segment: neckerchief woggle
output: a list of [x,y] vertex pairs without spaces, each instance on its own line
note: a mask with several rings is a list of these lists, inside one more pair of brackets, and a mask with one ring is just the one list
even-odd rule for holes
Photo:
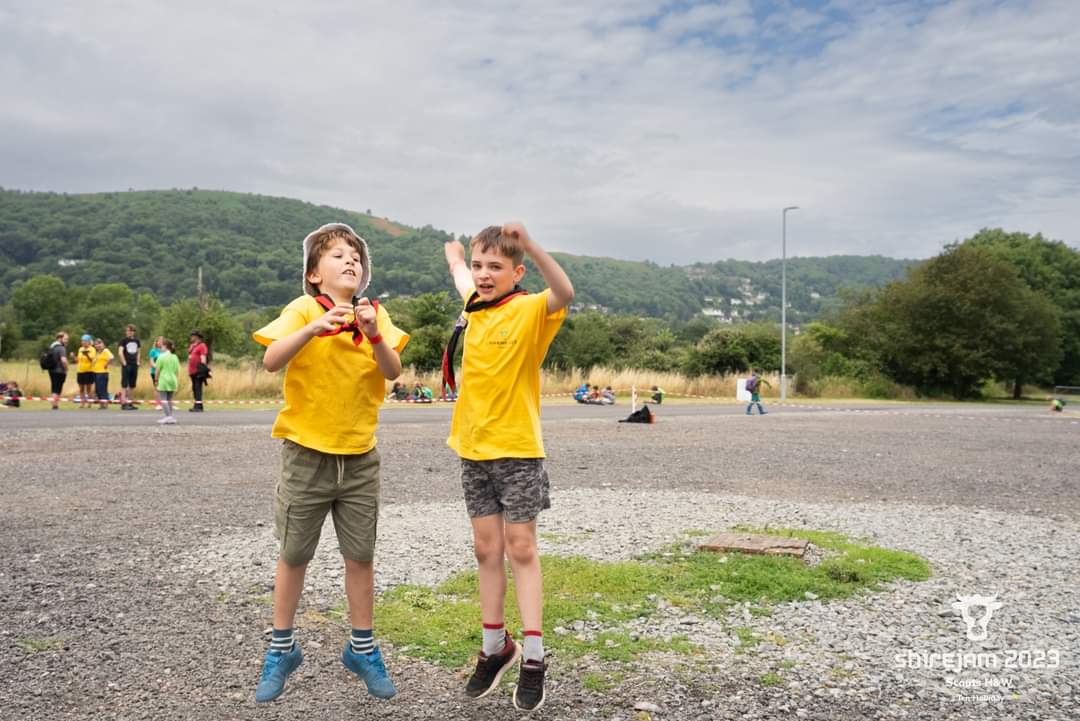
[[[356,319],[354,310],[354,320],[348,323],[342,324],[335,329],[318,334],[318,337],[323,337],[334,336],[346,331],[352,331],[352,341],[355,347],[362,344],[364,336]],[[315,295],[315,300],[326,310],[328,311],[336,307],[336,303],[326,294]],[[377,314],[379,303],[377,299],[372,301],[372,305],[375,309]],[[359,298],[353,296],[352,303],[354,308],[358,304]]]
[[468,324],[468,314],[488,308],[501,306],[517,296],[528,293],[520,286],[516,284],[511,291],[497,298],[487,301],[480,301],[478,292],[474,291],[466,303],[464,311],[459,315],[453,331],[443,355],[442,368],[444,390],[447,386],[455,394],[457,390],[453,361],[460,337]]

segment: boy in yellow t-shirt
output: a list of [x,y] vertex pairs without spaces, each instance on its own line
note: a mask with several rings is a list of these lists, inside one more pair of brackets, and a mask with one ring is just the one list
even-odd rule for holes
[[101,338],[95,338],[94,347],[96,354],[92,365],[95,381],[95,395],[99,403],[99,409],[107,409],[110,401],[108,389],[109,375],[108,367],[114,357]]
[[[485,228],[471,242],[471,261],[466,265],[463,245],[456,240],[445,244],[444,253],[456,287],[467,304],[458,328],[464,327],[462,386],[455,404],[448,444],[461,456],[463,494],[473,530],[474,548],[479,567],[479,590],[484,640],[475,671],[466,685],[466,694],[477,699],[495,690],[505,671],[521,657],[520,675],[512,701],[519,710],[533,710],[543,705],[546,664],[542,639],[542,577],[536,543],[536,518],[541,510],[550,507],[548,478],[543,466],[544,451],[540,423],[540,366],[562,322],[575,292],[563,269],[529,235],[520,222]],[[504,606],[506,586],[504,556],[509,558],[524,630],[524,640],[521,649],[505,629]],[[524,256],[527,252],[550,287],[537,295],[527,295],[518,285],[525,272]],[[452,355],[449,351],[446,366],[452,390]]]
[[332,513],[345,568],[345,586],[353,632],[342,653],[342,664],[364,681],[371,696],[388,699],[396,693],[373,637],[374,574],[373,559],[379,503],[379,458],[374,435],[387,379],[394,380],[401,372],[400,354],[409,336],[394,326],[386,310],[360,296],[372,277],[368,244],[346,224],[330,223],[310,233],[303,242],[305,294],[288,304],[276,320],[253,334],[256,341],[265,346],[264,367],[272,373],[286,366],[284,385],[285,403],[275,422],[271,436],[283,439],[282,472],[276,489],[275,526],[280,545],[273,599],[273,631],[255,701],[268,702],[282,694],[286,678],[303,662],[300,646],[293,639],[293,623],[303,586],[307,563],[313,558],[327,511]]

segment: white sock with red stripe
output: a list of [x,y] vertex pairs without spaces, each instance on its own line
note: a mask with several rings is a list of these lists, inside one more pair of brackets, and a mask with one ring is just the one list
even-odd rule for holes
[[525,661],[533,661],[542,662],[544,658],[543,636],[541,631],[537,630],[524,630],[523,656]]
[[503,650],[505,645],[505,626],[503,623],[495,624],[483,623],[483,637],[482,650],[484,654],[488,656],[500,654]]

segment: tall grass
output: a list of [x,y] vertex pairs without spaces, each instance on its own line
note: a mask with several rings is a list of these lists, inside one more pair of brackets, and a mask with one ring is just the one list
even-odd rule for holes
[[[672,398],[695,397],[735,400],[738,381],[747,376],[734,374],[691,377],[679,373],[597,367],[589,371],[574,369],[567,371],[541,371],[541,393],[545,396],[568,396],[584,382],[604,388],[610,386],[620,395],[630,394],[631,388],[636,388],[640,396],[648,396],[653,385],[659,386]],[[205,391],[208,400],[278,399],[282,397],[283,373],[268,374],[257,361],[219,356],[213,366],[213,376]],[[799,384],[792,377],[789,397],[830,398],[886,398],[910,400],[916,397],[914,391],[881,378],[865,383],[847,377],[830,376]],[[0,365],[0,382],[17,381],[25,396],[48,396],[50,391],[48,374],[40,369],[36,361],[2,361]],[[437,397],[441,382],[441,371],[420,372],[406,367],[398,380],[411,388],[418,382],[433,388]],[[146,400],[154,398],[147,364],[140,368],[136,398]],[[779,398],[779,374],[765,374],[760,396],[769,399]],[[191,400],[191,388],[183,374],[186,367],[182,365],[177,400]],[[115,366],[110,369],[110,392],[115,395],[120,386],[120,368]],[[63,395],[68,397],[78,393],[74,372],[69,372]],[[389,393],[392,382],[385,384]]]
[[[541,393],[548,396],[569,395],[583,382],[603,387],[610,386],[619,394],[628,394],[633,386],[644,396],[654,384],[661,387],[672,397],[689,396],[734,399],[738,380],[746,376],[731,375],[690,377],[677,373],[597,367],[591,370],[543,371],[541,375]],[[213,367],[213,376],[206,390],[206,399],[281,399],[283,373],[270,374],[258,362],[247,360],[226,360],[220,357]],[[48,374],[40,369],[36,361],[0,361],[0,381],[17,380],[25,396],[48,396],[50,391]],[[441,371],[419,372],[407,367],[398,380],[411,388],[418,381],[438,392],[441,384]],[[143,400],[154,398],[147,365],[142,365],[140,369],[135,397]],[[779,378],[774,374],[762,376],[771,386],[763,385],[761,396],[766,397],[779,397]],[[110,392],[114,394],[120,387],[120,367],[112,367],[110,371]],[[65,397],[75,395],[78,391],[74,372],[70,372],[64,390]],[[181,376],[177,399],[191,399],[190,384]],[[387,391],[393,386],[387,383]]]

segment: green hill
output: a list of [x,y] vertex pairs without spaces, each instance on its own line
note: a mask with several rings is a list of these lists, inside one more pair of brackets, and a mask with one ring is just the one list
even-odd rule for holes
[[[369,241],[374,259],[372,294],[406,295],[452,289],[440,247],[452,235],[429,226],[413,228],[367,214],[289,199],[229,192],[192,190],[114,192],[77,195],[0,190],[0,304],[6,301],[14,284],[39,274],[55,274],[71,285],[87,286],[121,281],[137,291],[150,291],[164,303],[195,295],[198,266],[203,268],[204,288],[237,309],[281,305],[300,293],[300,240],[312,229],[331,220],[347,222]],[[687,319],[707,308],[714,315],[738,313],[737,320],[779,317],[780,262],[729,261],[680,267],[558,253],[574,284],[578,303],[627,314]],[[875,287],[901,276],[912,262],[878,257],[840,256],[825,258],[796,258],[788,260],[788,287],[791,318],[796,322],[818,315],[843,287]],[[526,285],[535,291],[542,281],[534,271],[526,276]]]

